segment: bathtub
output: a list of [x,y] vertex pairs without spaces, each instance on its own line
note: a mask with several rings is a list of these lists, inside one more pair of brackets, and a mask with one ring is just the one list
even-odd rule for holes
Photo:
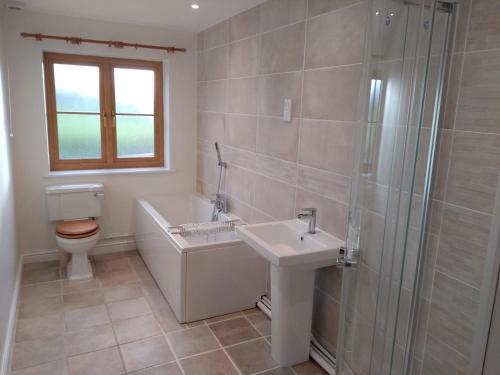
[[[213,205],[205,198],[196,194],[174,194],[137,199],[135,210],[136,241],[138,250],[180,323],[195,321],[254,307],[259,299],[266,291],[267,262],[250,247],[239,239],[234,231],[210,235],[186,237],[170,233],[167,228],[187,223],[207,222],[211,219]],[[222,219],[236,219],[235,215],[227,214]]]

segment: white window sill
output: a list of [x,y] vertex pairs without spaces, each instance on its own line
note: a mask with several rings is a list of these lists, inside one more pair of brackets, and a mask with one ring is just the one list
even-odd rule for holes
[[161,167],[157,168],[155,166],[150,168],[127,168],[107,169],[85,170],[59,171],[50,172],[44,177],[47,178],[72,177],[77,176],[84,176],[107,175],[118,175],[141,174],[166,174],[175,173],[175,170],[168,168]]

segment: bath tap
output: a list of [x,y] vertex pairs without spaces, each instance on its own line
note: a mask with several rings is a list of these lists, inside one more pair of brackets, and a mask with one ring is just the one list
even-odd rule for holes
[[221,194],[219,193],[214,196],[216,198],[211,200],[211,203],[215,205],[214,206],[212,217],[212,221],[217,221],[218,217],[218,216],[222,211],[222,213],[226,213],[228,212],[227,207],[227,201],[225,197]]
[[306,218],[309,219],[309,224],[308,233],[312,234],[316,233],[316,223],[317,209],[315,208],[302,208],[297,217],[300,219]]

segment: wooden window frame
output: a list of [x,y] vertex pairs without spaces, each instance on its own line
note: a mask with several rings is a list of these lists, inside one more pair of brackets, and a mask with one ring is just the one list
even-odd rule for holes
[[[45,52],[43,56],[47,115],[50,170],[57,171],[99,169],[134,168],[164,167],[164,131],[163,108],[163,71],[162,62],[80,55]],[[54,64],[65,64],[95,66],[99,66],[100,104],[101,146],[101,159],[59,159],[55,81],[54,76]],[[113,67],[144,69],[154,70],[155,76],[154,111],[154,157],[125,158],[118,158],[117,151],[116,122]]]

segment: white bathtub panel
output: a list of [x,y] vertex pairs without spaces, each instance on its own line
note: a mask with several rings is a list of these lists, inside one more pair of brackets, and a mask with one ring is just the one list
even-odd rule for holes
[[161,227],[145,209],[138,203],[136,207],[136,241],[138,249],[143,259],[175,314],[178,320],[182,321],[184,316],[184,304],[182,300],[184,289],[183,270],[185,269],[184,258],[164,232]]
[[242,243],[236,246],[224,247],[207,250],[195,251],[186,253],[187,260],[186,291],[186,321],[194,321],[254,307],[256,302],[266,291],[266,278],[267,262],[246,244]]

